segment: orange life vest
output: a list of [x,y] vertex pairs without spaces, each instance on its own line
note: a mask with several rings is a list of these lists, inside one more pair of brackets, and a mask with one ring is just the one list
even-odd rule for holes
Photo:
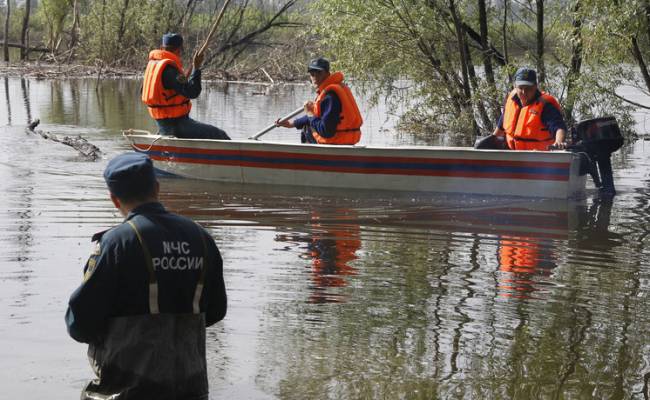
[[150,115],[156,120],[161,119],[176,118],[188,115],[191,109],[191,103],[188,98],[171,89],[165,89],[163,85],[162,78],[163,71],[167,65],[171,65],[177,69],[180,74],[184,74],[181,58],[174,53],[166,50],[154,50],[149,53],[149,61],[145,72],[142,93],[142,100],[148,107]]
[[558,101],[548,93],[542,92],[533,104],[522,107],[512,99],[516,92],[514,89],[508,96],[505,106],[503,120],[503,127],[506,133],[506,137],[509,148],[513,150],[548,150],[548,146],[555,142],[555,132],[549,132],[542,122],[541,116],[545,104],[549,103],[561,112],[562,110]]
[[341,144],[352,145],[358,143],[361,136],[361,132],[360,128],[363,124],[363,120],[353,95],[351,91],[347,85],[343,83],[344,75],[340,72],[335,72],[328,77],[320,86],[317,91],[317,97],[314,104],[313,112],[316,117],[321,117],[320,104],[329,91],[334,91],[338,97],[341,103],[341,107],[340,120],[336,127],[336,132],[333,137],[327,138],[320,136],[318,132],[314,131],[313,135],[317,142],[321,144]]

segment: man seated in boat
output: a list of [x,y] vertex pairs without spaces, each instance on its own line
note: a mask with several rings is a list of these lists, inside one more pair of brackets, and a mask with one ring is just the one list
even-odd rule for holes
[[355,100],[349,88],[343,81],[344,77],[341,72],[330,73],[330,64],[328,60],[322,57],[310,61],[308,68],[311,82],[316,90],[317,96],[315,100],[306,102],[304,108],[306,115],[292,120],[277,120],[276,125],[289,128],[294,127],[301,130],[301,143],[308,143],[353,145],[359,142],[363,120]]
[[142,90],[142,100],[147,106],[150,114],[156,121],[160,134],[186,138],[216,139],[229,140],[229,136],[222,130],[214,126],[198,122],[190,118],[191,103],[190,99],[197,98],[201,92],[201,68],[203,61],[203,54],[195,54],[192,63],[192,73],[187,76],[183,68],[181,58],[183,50],[183,39],[181,35],[174,33],[163,34],[161,49],[153,50],[149,53],[149,61],[145,72]]
[[514,89],[508,94],[502,114],[493,135],[501,138],[505,137],[509,149],[516,150],[548,150],[550,146],[557,149],[565,149],[566,126],[562,114],[562,109],[556,98],[549,94],[538,90],[536,71],[529,68],[519,68],[514,77]]

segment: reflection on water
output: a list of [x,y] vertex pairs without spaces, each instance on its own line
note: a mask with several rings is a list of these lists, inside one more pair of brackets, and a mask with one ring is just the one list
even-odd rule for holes
[[[307,246],[308,254],[311,258],[311,264],[312,294],[309,301],[313,303],[338,302],[344,300],[328,290],[347,286],[346,276],[356,275],[356,269],[349,264],[357,259],[356,253],[361,247],[358,224],[332,223],[321,217],[318,213],[314,212],[311,221],[312,237]],[[336,214],[341,214],[354,221],[355,213],[345,210],[334,210]]]
[[23,100],[25,108],[26,116],[26,123],[29,124],[32,120],[31,106],[29,92],[29,81],[23,78],[20,79],[21,84],[21,88]]
[[9,78],[5,76],[4,79],[5,99],[6,105],[7,125],[12,125],[12,119],[11,104],[9,90]]
[[[230,307],[227,318],[208,331],[208,358],[212,398],[350,399],[367,398],[451,399],[606,398],[647,398],[650,367],[649,262],[650,204],[647,149],[642,141],[614,155],[618,194],[613,201],[592,196],[581,202],[293,188],[277,186],[246,186],[161,178],[162,200],[169,209],[196,219],[212,233],[223,253]],[[0,199],[6,207],[0,214],[0,349],[0,381],[11,398],[59,393],[61,398],[77,397],[84,380],[91,376],[83,348],[67,338],[61,317],[69,294],[79,283],[83,264],[92,248],[89,236],[121,221],[107,197],[101,174],[107,160],[91,163],[80,160],[73,150],[24,133],[24,124],[31,118],[41,118],[48,130],[85,135],[110,157],[128,148],[117,132],[126,126],[146,127],[150,122],[137,97],[137,81],[105,81],[95,89],[95,81],[52,82],[11,79],[0,85],[8,102],[0,111],[3,139],[0,143]],[[243,138],[297,104],[306,95],[299,89],[287,89],[286,97],[250,96],[248,87],[208,88],[208,96],[196,105],[197,119],[212,121]],[[293,140],[288,131],[273,133],[274,138]]]

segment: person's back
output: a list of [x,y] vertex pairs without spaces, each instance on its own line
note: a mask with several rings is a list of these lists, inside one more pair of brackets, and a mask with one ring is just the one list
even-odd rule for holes
[[[118,193],[116,206],[127,215],[123,223],[92,238],[99,241],[98,248],[86,265],[84,282],[71,297],[66,319],[70,335],[77,341],[89,343],[88,354],[98,378],[87,385],[81,398],[148,399],[206,399],[208,387],[205,359],[205,328],[222,319],[226,312],[226,296],[222,272],[222,261],[214,241],[206,231],[191,220],[168,212],[158,201],[137,201],[134,208],[120,202]],[[107,178],[112,195],[115,190]]]
[[181,35],[173,33],[163,35],[161,49],[152,50],[149,54],[149,61],[144,75],[141,99],[148,108],[149,113],[156,122],[158,126],[160,134],[175,136],[181,138],[194,138],[228,140],[229,136],[222,130],[214,126],[198,122],[190,118],[191,103],[190,99],[198,98],[202,90],[201,83],[201,68],[203,61],[203,55],[195,54],[192,63],[191,73],[185,74],[181,58],[183,51],[183,39]]

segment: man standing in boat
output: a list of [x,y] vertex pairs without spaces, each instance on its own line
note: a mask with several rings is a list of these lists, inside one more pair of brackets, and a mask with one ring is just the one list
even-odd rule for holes
[[99,243],[86,263],[83,283],[71,296],[65,318],[68,332],[73,339],[89,344],[88,356],[98,379],[89,382],[82,393],[81,399],[208,399],[208,385],[205,350],[206,327],[223,319],[226,313],[227,301],[222,269],[222,259],[212,236],[194,221],[169,212],[158,201],[159,185],[155,177],[152,161],[142,153],[125,153],[108,162],[104,175],[113,204],[126,218],[124,222],[107,231],[96,234],[92,238]]
[[513,150],[548,150],[550,145],[558,149],[565,149],[566,125],[562,116],[562,109],[556,98],[549,94],[538,90],[536,71],[529,68],[520,68],[514,75],[514,90],[508,94],[502,114],[493,135],[501,138],[505,137],[508,147]]
[[359,142],[363,120],[355,100],[349,88],[343,81],[344,77],[341,72],[330,73],[330,62],[326,59],[321,57],[310,61],[308,68],[311,82],[316,90],[317,96],[315,100],[306,102],[303,109],[307,115],[293,120],[293,121],[277,119],[276,125],[290,128],[294,127],[301,130],[301,143],[308,143],[353,145]]
[[191,103],[190,99],[197,98],[201,92],[201,68],[203,61],[203,54],[195,54],[192,63],[192,73],[187,76],[183,68],[181,58],[183,50],[183,39],[180,34],[172,33],[163,34],[161,49],[153,50],[149,53],[149,61],[145,72],[142,93],[142,101],[147,105],[149,113],[156,121],[160,134],[186,138],[214,139],[229,140],[229,136],[222,130],[214,126],[198,122],[190,118]]

